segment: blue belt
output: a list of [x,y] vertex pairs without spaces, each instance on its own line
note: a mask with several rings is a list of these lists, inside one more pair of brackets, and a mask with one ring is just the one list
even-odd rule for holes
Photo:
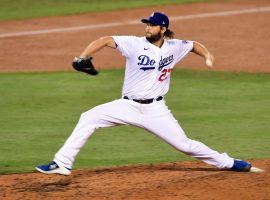
[[123,97],[123,98],[128,100],[132,100],[138,103],[143,104],[148,104],[153,103],[154,100],[159,101],[163,99],[163,98],[164,97],[160,96],[156,98],[148,99],[132,99],[126,96]]

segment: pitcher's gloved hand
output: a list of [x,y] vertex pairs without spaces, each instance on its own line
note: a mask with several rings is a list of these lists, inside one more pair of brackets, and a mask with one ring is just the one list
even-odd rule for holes
[[90,75],[97,75],[98,73],[98,72],[95,68],[92,62],[93,57],[83,58],[79,58],[75,57],[72,63],[72,65],[75,70],[80,71],[86,73]]

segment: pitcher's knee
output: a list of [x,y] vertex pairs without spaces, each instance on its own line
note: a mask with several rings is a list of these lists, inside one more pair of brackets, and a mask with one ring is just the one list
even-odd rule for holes
[[192,140],[188,138],[187,138],[183,140],[179,142],[179,143],[176,148],[182,152],[186,154],[191,154],[194,150],[193,140]]
[[91,110],[85,112],[81,114],[80,119],[79,121],[82,122],[86,123],[95,127],[96,129],[95,124],[97,127],[97,124],[99,124],[100,119],[99,115],[100,116],[95,110],[91,109]]

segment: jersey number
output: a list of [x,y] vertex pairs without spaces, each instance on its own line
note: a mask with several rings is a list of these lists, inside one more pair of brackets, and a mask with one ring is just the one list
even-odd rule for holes
[[168,74],[166,73],[171,73],[172,71],[172,69],[170,68],[168,69],[164,69],[162,70],[162,74],[160,76],[158,80],[162,82],[163,81],[167,79],[166,75]]

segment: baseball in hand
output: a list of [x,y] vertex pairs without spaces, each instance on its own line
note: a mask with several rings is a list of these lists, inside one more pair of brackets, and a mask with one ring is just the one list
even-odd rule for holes
[[212,54],[209,54],[208,58],[206,58],[206,63],[207,67],[213,67],[214,62],[214,58]]
[[207,58],[209,59],[206,59],[206,65],[209,67],[213,67],[213,63],[211,59]]

